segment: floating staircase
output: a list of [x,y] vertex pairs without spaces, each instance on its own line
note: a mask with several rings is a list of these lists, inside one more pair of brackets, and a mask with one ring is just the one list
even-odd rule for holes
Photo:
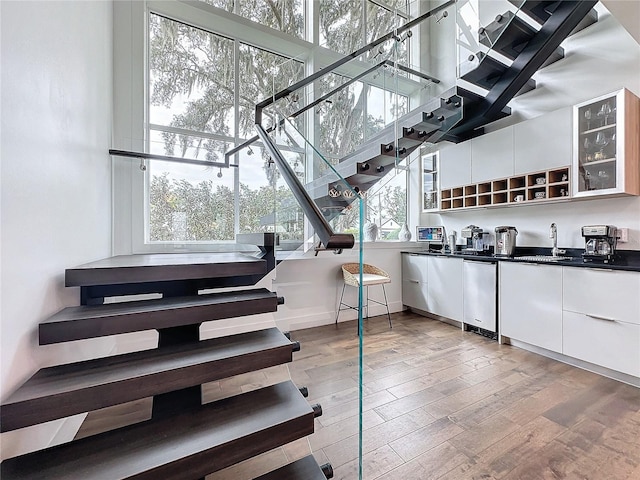
[[[464,82],[427,103],[399,118],[396,124],[387,127],[357,150],[341,159],[335,170],[339,177],[332,171],[304,186],[327,221],[333,219],[355,200],[358,192],[366,192],[398,163],[425,142],[436,143],[443,141],[458,143],[483,134],[485,125],[510,115],[511,111],[507,104],[513,97],[537,88],[535,82],[531,77],[536,71],[562,59],[565,53],[560,45],[564,39],[598,20],[594,8],[596,1],[532,1],[512,0],[513,5],[520,6],[520,11],[539,24],[538,28],[533,27],[511,10],[497,16],[494,21],[478,30],[477,45],[484,45],[489,52],[478,52],[471,56],[460,79]],[[487,92],[483,95],[464,87],[466,81]],[[512,64],[502,63],[501,57],[511,60]]]
[[[313,433],[315,418],[323,413],[319,405],[310,406],[305,399],[306,387],[299,388],[288,381],[231,397],[203,404],[201,386],[206,383],[290,362],[301,346],[275,327],[213,339],[199,340],[199,327],[202,322],[275,311],[282,302],[276,294],[260,288],[211,294],[197,294],[203,285],[254,282],[268,273],[274,263],[274,234],[245,236],[238,241],[258,241],[263,253],[258,257],[246,254],[181,254],[114,257],[66,271],[66,286],[80,286],[83,305],[64,309],[41,324],[38,334],[42,345],[154,329],[159,332],[158,348],[41,369],[7,399],[0,408],[0,428],[4,432],[153,396],[151,419],[6,460],[0,466],[0,477],[4,480],[19,479],[196,479]],[[311,455],[263,478],[311,480],[331,478],[331,465],[318,466]],[[161,299],[103,304],[103,296],[153,292],[164,295]]]

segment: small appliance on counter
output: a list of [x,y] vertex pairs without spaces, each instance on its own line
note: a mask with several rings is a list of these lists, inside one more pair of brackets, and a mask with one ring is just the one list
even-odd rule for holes
[[488,250],[489,245],[488,242],[488,232],[486,232],[480,227],[473,225],[469,225],[461,230],[461,237],[466,239],[466,245],[462,248],[461,253],[466,254],[480,254]]
[[495,228],[496,240],[494,254],[496,256],[502,256],[513,257],[515,253],[516,243],[516,237],[518,233],[517,229],[512,226],[499,226]]
[[433,250],[443,251],[447,241],[445,227],[443,226],[416,226],[416,241],[425,245],[427,250]]
[[447,242],[449,250],[450,254],[455,254],[456,252],[457,237],[457,233],[454,229],[449,233],[448,238],[448,242]]
[[585,251],[582,255],[584,262],[607,263],[613,263],[615,256],[615,252],[617,241],[617,230],[615,226],[609,225],[591,225],[582,227],[582,235],[585,239]]

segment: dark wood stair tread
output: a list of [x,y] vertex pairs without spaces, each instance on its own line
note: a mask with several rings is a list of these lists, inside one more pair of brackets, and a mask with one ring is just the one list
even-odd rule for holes
[[181,389],[256,370],[290,362],[294,345],[276,327],[225,337],[206,340],[193,344],[183,344],[46,368],[39,371],[24,384],[3,403],[0,409],[2,431],[7,431],[105,407]]
[[116,256],[67,269],[65,273],[65,286],[88,286],[167,281],[225,277],[262,274],[266,273],[266,261],[244,253],[231,252],[227,253],[195,253],[173,254],[148,254]]
[[279,384],[225,399],[162,420],[151,420],[4,461],[0,467],[0,477],[4,480],[24,479],[61,480],[96,479],[115,480],[130,479],[145,480],[198,478],[313,433],[315,413],[292,382]]
[[253,480],[326,480],[327,478],[324,474],[312,455],[309,455],[299,460],[256,478]]
[[196,324],[202,322],[276,311],[278,300],[276,294],[266,289],[249,289],[238,291],[181,297],[170,297],[158,299],[87,306],[68,307],[55,314],[39,325],[39,340],[41,345],[131,332]]
[[514,60],[536,33],[535,29],[519,18],[512,11],[507,11],[485,27],[480,35],[480,43],[512,60]]

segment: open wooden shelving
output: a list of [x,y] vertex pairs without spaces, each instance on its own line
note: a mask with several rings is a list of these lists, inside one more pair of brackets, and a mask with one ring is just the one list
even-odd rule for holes
[[568,166],[560,168],[536,172],[485,182],[477,183],[441,190],[441,210],[446,210],[504,205],[527,204],[561,199],[570,197],[570,169]]

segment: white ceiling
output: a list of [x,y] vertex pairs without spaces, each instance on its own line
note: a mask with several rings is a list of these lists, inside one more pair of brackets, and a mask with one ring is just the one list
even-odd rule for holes
[[601,2],[624,28],[628,31],[637,42],[640,43],[640,0],[601,0]]

